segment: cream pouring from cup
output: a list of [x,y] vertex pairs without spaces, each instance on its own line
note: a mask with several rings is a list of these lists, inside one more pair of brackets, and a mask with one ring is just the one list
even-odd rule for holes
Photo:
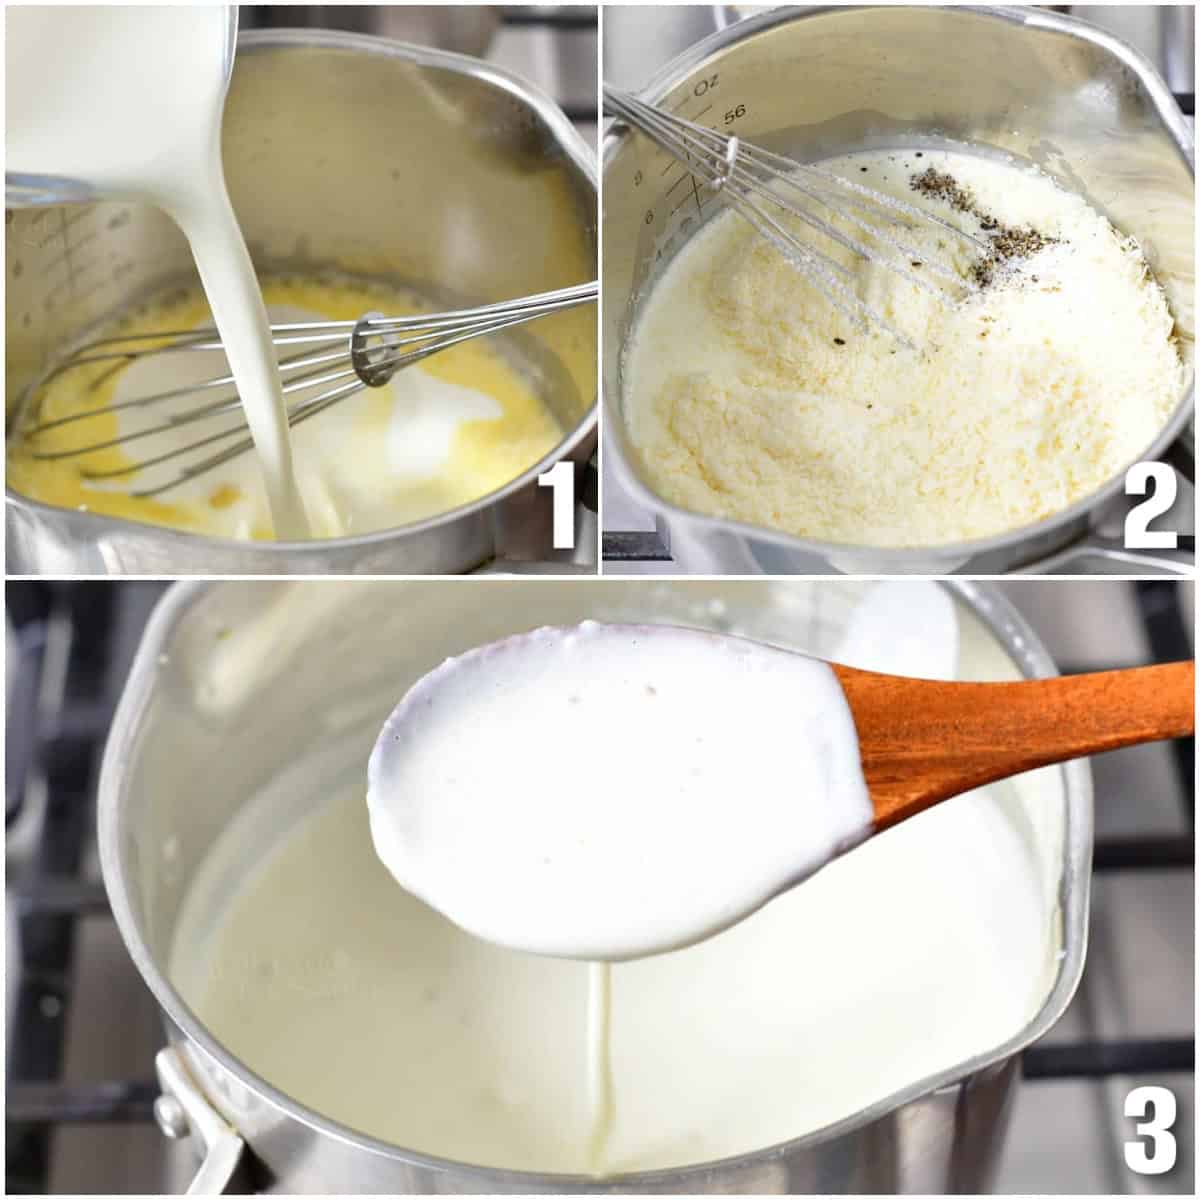
[[295,477],[286,410],[265,308],[250,258],[227,193],[221,157],[221,122],[231,65],[237,11],[229,6],[16,7],[6,15],[7,166],[26,182],[25,194],[85,196],[144,200],[166,211],[187,237],[220,333],[260,461],[277,538],[290,540],[308,537],[308,522]]

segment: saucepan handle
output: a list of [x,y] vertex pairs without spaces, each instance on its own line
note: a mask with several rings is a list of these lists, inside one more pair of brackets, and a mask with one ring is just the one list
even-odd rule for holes
[[1089,558],[1102,560],[1123,569],[1115,573],[1140,574],[1145,572],[1192,577],[1195,571],[1195,556],[1193,548],[1162,549],[1149,551],[1127,549],[1121,539],[1092,532],[1076,543],[1057,553],[1039,561],[1024,569],[1022,573],[1045,574],[1069,574],[1071,565],[1077,560],[1082,563]]
[[212,1106],[196,1084],[176,1047],[168,1046],[157,1054],[155,1062],[161,1093],[154,1107],[156,1121],[164,1134],[170,1138],[195,1137],[202,1160],[187,1190],[190,1195],[220,1195],[229,1184],[242,1159],[245,1148],[244,1140]]
[[1194,436],[1186,432],[1177,439],[1159,457],[1174,468],[1177,473],[1195,487],[1195,472]]
[[[500,536],[497,557],[477,570],[482,574],[519,575],[596,575],[599,535],[597,458],[594,451],[589,460],[575,464],[577,501],[574,516],[574,540],[575,550],[544,559],[535,556],[544,549],[541,536],[536,536],[530,546],[525,536],[530,528],[539,528],[529,514],[518,514],[515,536]],[[529,489],[525,496],[514,501],[514,505],[531,504],[545,508],[551,503],[547,489]],[[525,554],[532,547],[534,554]]]

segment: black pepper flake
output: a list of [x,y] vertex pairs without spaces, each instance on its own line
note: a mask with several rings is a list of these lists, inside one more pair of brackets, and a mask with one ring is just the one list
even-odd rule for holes
[[961,186],[949,175],[930,167],[910,181],[910,186],[918,192],[931,198],[942,200],[957,211],[978,215],[975,211],[973,197],[969,191]]
[[843,346],[846,344],[845,340],[839,337],[835,337],[833,340],[834,344],[839,346]]
[[865,166],[861,166],[859,170],[863,173],[867,173],[869,169]]
[[942,201],[955,210],[976,217],[983,231],[992,234],[987,252],[970,269],[971,278],[983,289],[995,282],[997,271],[1020,259],[1026,259],[1059,240],[1042,234],[1031,227],[1006,227],[992,215],[980,209],[971,191],[960,184],[950,175],[930,167],[909,181],[912,189],[928,197]]

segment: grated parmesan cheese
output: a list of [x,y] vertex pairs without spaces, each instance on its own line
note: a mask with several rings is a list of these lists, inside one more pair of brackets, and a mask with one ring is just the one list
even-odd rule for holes
[[[845,544],[897,547],[946,544],[998,534],[1052,515],[1095,490],[1144,452],[1182,396],[1186,373],[1173,338],[1173,316],[1135,241],[1123,237],[1082,199],[1037,171],[957,152],[868,152],[830,161],[825,167],[906,199],[978,235],[978,219],[913,190],[909,181],[929,167],[950,174],[986,212],[1008,226],[1025,226],[1054,241],[1006,264],[987,287],[944,303],[885,269],[865,264],[808,230],[801,236],[854,271],[857,289],[920,348],[907,349],[883,331],[863,332],[822,297],[735,213],[721,213],[688,242],[645,299],[625,361],[625,413],[651,482],[664,497],[688,509]],[[923,228],[904,237],[967,279],[981,254],[960,238]]]

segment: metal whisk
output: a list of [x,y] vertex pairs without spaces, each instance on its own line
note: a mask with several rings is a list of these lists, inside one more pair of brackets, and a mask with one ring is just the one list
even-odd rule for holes
[[[814,166],[808,166],[678,116],[606,85],[603,92],[605,111],[649,138],[742,216],[818,290],[861,329],[874,324],[911,349],[911,341],[854,291],[852,273],[842,264],[800,239],[779,218],[786,213],[860,257],[883,267],[943,299],[947,293],[930,276],[966,293],[975,287],[968,278],[903,240],[903,231],[932,226],[987,253],[988,243],[919,207]],[[834,217],[853,230],[836,227],[828,218]],[[914,262],[920,262],[921,276],[911,268]]]
[[[461,343],[597,300],[598,284],[594,282],[473,308],[395,318],[371,311],[355,321],[327,321],[272,324],[273,343],[278,347],[310,347],[278,361],[285,397],[322,389],[288,406],[288,424],[293,427],[367,387],[382,387],[400,370]],[[70,459],[152,438],[204,421],[242,413],[232,374],[227,373],[133,399],[85,409],[23,428],[31,457],[45,461]],[[88,387],[93,390],[132,362],[158,356],[224,352],[217,329],[209,327],[192,330],[107,337],[82,345],[43,379],[42,386],[70,371],[101,365]],[[172,478],[128,493],[140,497],[157,496],[252,449],[247,423],[240,418],[221,430],[114,469],[81,471],[85,478],[100,480],[132,475],[235,438],[237,442],[181,468]],[[157,406],[169,408],[162,418],[132,432],[64,449],[38,451],[37,438],[49,431],[127,410],[140,411]],[[227,393],[209,404],[187,404],[191,397],[220,391]]]

